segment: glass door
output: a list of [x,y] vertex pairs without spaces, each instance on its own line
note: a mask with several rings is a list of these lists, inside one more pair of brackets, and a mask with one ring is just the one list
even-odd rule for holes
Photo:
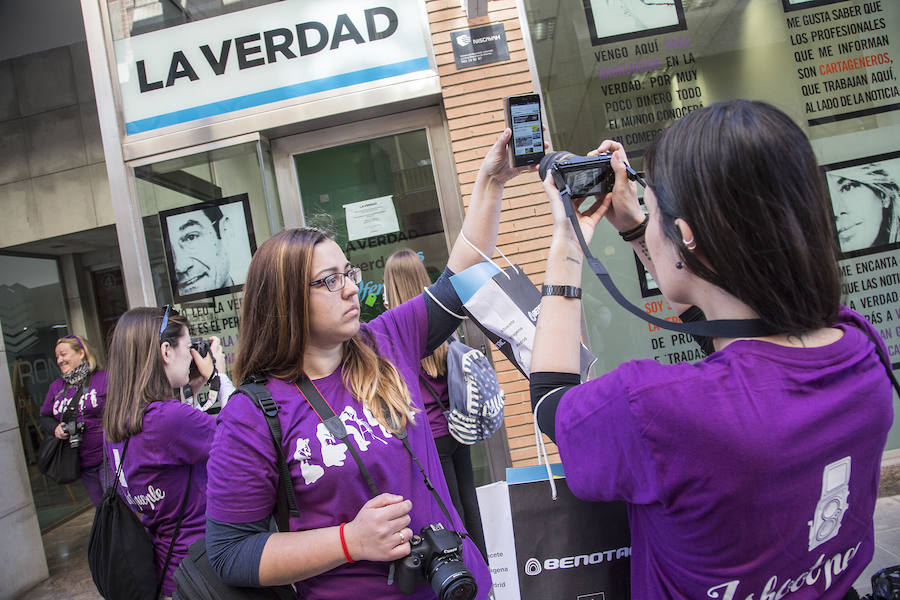
[[65,485],[58,485],[38,471],[36,463],[37,450],[43,435],[39,427],[40,411],[51,382],[61,376],[54,355],[57,340],[69,333],[64,294],[56,258],[0,255],[0,320],[19,427],[26,459],[29,478],[39,523],[42,530],[46,530],[86,507],[90,502],[80,481]]
[[[332,232],[350,262],[363,270],[363,280],[360,286],[361,320],[368,321],[384,311],[383,296],[384,263],[393,252],[405,248],[419,253],[433,282],[442,273],[449,256],[450,241],[457,238],[462,219],[457,180],[443,119],[437,109],[425,109],[280,139],[272,142],[283,212],[287,226],[311,225],[321,227]],[[505,436],[499,435],[471,449],[477,485],[504,478],[509,459]],[[483,337],[476,330],[469,333],[466,343],[480,348]]]

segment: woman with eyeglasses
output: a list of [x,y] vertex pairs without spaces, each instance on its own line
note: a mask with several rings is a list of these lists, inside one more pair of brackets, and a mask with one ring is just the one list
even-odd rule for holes
[[[213,566],[227,584],[254,587],[296,583],[299,597],[309,600],[336,598],[434,598],[440,589],[472,598],[486,598],[492,589],[488,567],[453,508],[417,382],[420,362],[458,327],[461,305],[448,277],[482,260],[477,252],[460,239],[453,245],[445,273],[422,295],[389,310],[367,324],[361,324],[358,291],[363,276],[326,232],[312,228],[286,230],[263,243],[252,259],[247,276],[241,318],[242,337],[235,364],[236,380],[260,374],[279,408],[284,451],[300,516],[290,517],[290,532],[270,532],[269,525],[277,494],[276,454],[263,414],[246,395],[236,393],[221,414],[209,463],[207,550]],[[462,533],[461,560],[471,579],[456,588],[440,574],[431,579],[417,567],[424,580],[409,596],[387,581],[393,562],[410,554],[412,537],[429,524]],[[508,128],[497,140],[480,167],[462,229],[466,239],[489,255],[495,248],[504,183],[526,169],[510,169],[505,147],[511,133]],[[331,433],[301,390],[307,376],[348,432],[343,441]],[[434,487],[434,495],[428,488],[415,461],[419,461]],[[373,482],[369,485],[361,472],[355,454]],[[398,578],[409,574],[393,569]]]
[[55,349],[56,361],[62,376],[51,383],[40,412],[40,423],[43,433],[69,442],[72,447],[78,449],[81,472],[80,479],[91,502],[97,507],[102,497],[101,473],[103,437],[101,420],[107,393],[107,372],[101,369],[94,354],[82,336],[71,334],[58,339]]
[[[109,397],[103,417],[110,474],[118,473],[117,492],[140,519],[151,537],[163,597],[171,597],[174,592],[173,573],[185,555],[190,543],[204,536],[206,501],[207,463],[217,418],[182,402],[176,392],[189,384],[194,394],[217,372],[224,378],[224,355],[218,338],[211,338],[210,351],[204,358],[191,346],[187,320],[171,307],[165,309],[145,307],[131,309],[121,316],[115,327],[109,352]],[[199,375],[191,377],[191,364],[196,364]]]

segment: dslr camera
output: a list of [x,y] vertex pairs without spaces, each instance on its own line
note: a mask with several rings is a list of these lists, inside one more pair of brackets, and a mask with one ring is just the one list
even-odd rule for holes
[[78,448],[81,444],[85,427],[84,423],[76,420],[68,421],[63,424],[63,429],[69,436],[68,440],[71,448]]
[[418,535],[414,535],[410,541],[411,550],[407,556],[393,562],[394,580],[404,594],[412,594],[416,588],[427,581],[432,587],[439,600],[471,600],[476,597],[477,589],[476,581],[462,561],[462,538],[456,531],[446,529],[439,523],[424,526]]
[[[210,344],[209,340],[198,338],[192,338],[190,348],[196,350],[201,357],[205,358],[210,351]],[[195,362],[192,361],[190,367],[190,377],[193,378],[199,375],[199,371]]]
[[567,185],[569,189],[571,198],[580,198],[597,195],[603,196],[612,190],[615,180],[615,174],[611,166],[611,153],[604,153],[589,157],[576,155],[566,151],[559,151],[546,154],[539,164],[539,174],[542,180],[546,177],[547,170],[551,171],[558,189],[562,190]]

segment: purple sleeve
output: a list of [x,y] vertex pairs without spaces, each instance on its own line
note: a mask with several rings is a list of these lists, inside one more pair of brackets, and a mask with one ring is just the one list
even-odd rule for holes
[[563,395],[556,413],[556,440],[568,484],[575,495],[585,500],[598,501],[623,500],[639,504],[653,502],[660,497],[660,480],[649,450],[641,434],[641,406],[630,399],[630,374],[635,371],[637,363],[626,363],[604,376],[571,388]]
[[230,399],[220,414],[207,468],[208,474],[207,497],[207,516],[216,521],[233,524],[249,523],[262,520],[272,514],[277,492],[277,472],[274,446],[263,414],[245,394],[237,392]]
[[58,378],[50,384],[50,385],[40,412],[40,416],[53,416],[53,403],[55,397],[63,387],[64,383],[62,378]]
[[426,344],[428,333],[428,318],[423,296],[419,295],[399,306],[391,309],[381,314],[377,318],[365,325],[366,330],[373,336],[380,352],[403,357],[408,357],[415,362],[420,360],[426,356]]
[[168,433],[171,439],[178,442],[169,445],[169,450],[174,458],[184,464],[195,464],[206,460],[209,455],[215,430],[215,417],[181,402],[172,401],[172,408],[164,412],[158,426]]

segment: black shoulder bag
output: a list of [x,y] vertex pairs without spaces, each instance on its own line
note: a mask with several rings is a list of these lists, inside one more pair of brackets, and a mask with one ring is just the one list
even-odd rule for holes
[[[71,446],[71,433],[68,439],[60,439],[55,436],[55,424],[54,429],[39,443],[37,463],[39,471],[62,486],[80,479],[81,471],[79,448]],[[78,424],[79,411],[77,407],[84,389],[88,389],[90,385],[90,376],[87,380],[87,386],[81,385],[76,388],[73,396],[62,416],[63,422]],[[59,395],[65,394],[66,386],[64,385]]]
[[[118,482],[123,466],[128,443],[126,438],[119,464],[112,483],[107,485],[102,501],[95,514],[88,543],[88,561],[93,580],[100,594],[107,600],[156,600],[170,561],[181,524],[191,485],[193,464],[190,468],[187,488],[179,510],[175,531],[169,546],[162,573],[157,576],[153,544],[139,519],[117,493]],[[108,477],[105,446],[103,452],[103,476]]]
[[[193,543],[175,573],[176,597],[180,600],[296,600],[296,592],[291,585],[256,588],[229,586],[220,579],[210,563],[204,537]],[[264,385],[265,379],[253,376],[236,390],[253,399],[265,416],[275,448],[279,481],[275,512],[275,520],[279,531],[289,531],[289,516],[298,516],[291,477],[282,448],[282,435],[277,406],[268,390]]]

